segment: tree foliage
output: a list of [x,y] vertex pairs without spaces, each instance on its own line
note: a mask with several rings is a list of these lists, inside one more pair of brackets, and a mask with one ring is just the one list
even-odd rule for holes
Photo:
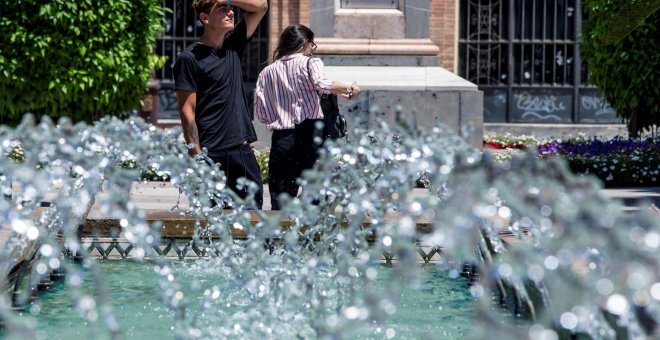
[[651,129],[660,125],[660,63],[660,26],[660,13],[657,0],[584,0],[586,20],[582,34],[581,53],[588,65],[589,81],[597,86],[606,99],[616,111],[618,116],[627,120],[630,136],[636,136],[645,129]]
[[161,31],[164,12],[161,0],[107,0],[103,1],[81,0],[16,0],[4,2],[0,17],[0,112],[4,123],[18,122],[25,112],[31,112],[38,116],[47,114],[53,117],[69,116],[76,121],[91,121],[103,114],[120,114],[136,107],[145,91],[148,78],[161,59],[153,53],[156,35]]
[[617,13],[614,16],[610,22],[608,32],[602,39],[605,43],[617,43],[630,34],[639,26],[644,23],[645,19],[651,15],[656,11],[660,9],[660,0],[649,0],[645,1],[629,2],[624,3]]

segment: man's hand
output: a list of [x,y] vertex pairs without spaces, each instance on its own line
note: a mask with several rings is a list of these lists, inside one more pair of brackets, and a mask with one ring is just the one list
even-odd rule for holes
[[199,152],[193,156],[194,161],[200,164],[206,164],[211,167],[215,165],[214,161],[203,152]]

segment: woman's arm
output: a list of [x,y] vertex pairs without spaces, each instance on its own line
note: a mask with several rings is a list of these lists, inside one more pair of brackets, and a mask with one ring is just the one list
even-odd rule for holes
[[345,98],[350,99],[358,96],[360,92],[360,88],[356,82],[349,84],[341,82],[333,82],[331,92],[339,95]]
[[266,100],[264,88],[265,86],[264,81],[266,69],[259,74],[255,90],[254,99],[255,97],[254,106],[256,115],[259,121],[267,125],[273,122],[275,118],[270,115],[267,109],[267,105]]
[[345,98],[351,99],[358,96],[360,92],[360,88],[355,81],[350,84],[337,81],[330,81],[324,73],[324,63],[319,59],[313,58],[310,63],[310,71],[313,83],[316,90],[323,93],[331,93],[340,95]]

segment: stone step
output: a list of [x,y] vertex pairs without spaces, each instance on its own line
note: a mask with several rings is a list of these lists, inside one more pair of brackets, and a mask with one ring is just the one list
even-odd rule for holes
[[[189,215],[182,215],[178,212],[174,212],[155,210],[146,210],[146,222],[150,225],[155,222],[160,222],[161,226],[160,235],[167,238],[191,238],[197,228],[198,222],[201,227],[199,233],[205,233],[207,223],[207,219]],[[80,237],[95,237],[106,238],[111,237],[120,238],[124,229],[120,224],[120,220],[115,218],[91,217],[86,220],[79,231]],[[250,227],[254,227],[266,218],[279,217],[279,227],[282,232],[288,231],[295,223],[279,211],[267,210],[245,212],[249,214],[249,226],[227,226],[233,238],[238,239],[248,239],[250,231]],[[422,234],[427,234],[433,231],[432,219],[423,216],[416,221],[417,231]],[[395,213],[386,213],[385,223],[398,219],[399,215]],[[361,223],[362,228],[367,229],[373,225],[368,218],[364,218]],[[351,222],[347,220],[340,221],[342,227],[347,228]],[[216,238],[220,236],[216,231],[207,236]],[[231,215],[233,211],[225,209],[224,214]],[[305,232],[307,228],[303,226],[300,231]],[[340,214],[336,212],[335,217],[340,218]]]

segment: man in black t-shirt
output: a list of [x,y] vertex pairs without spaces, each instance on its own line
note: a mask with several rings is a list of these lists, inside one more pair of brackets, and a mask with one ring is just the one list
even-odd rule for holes
[[[268,7],[266,0],[195,0],[192,7],[198,12],[198,18],[204,26],[204,32],[199,41],[189,46],[179,54],[174,67],[175,85],[184,137],[187,143],[193,145],[188,154],[197,158],[202,157],[202,147],[208,151],[208,155],[214,162],[219,163],[227,178],[227,185],[244,199],[247,195],[247,191],[237,189],[237,178],[244,177],[257,184],[259,189],[255,198],[258,208],[261,209],[263,192],[259,166],[249,144],[257,140],[244,89],[240,58]],[[245,11],[243,18],[236,26],[234,22],[234,10],[232,5]]]

